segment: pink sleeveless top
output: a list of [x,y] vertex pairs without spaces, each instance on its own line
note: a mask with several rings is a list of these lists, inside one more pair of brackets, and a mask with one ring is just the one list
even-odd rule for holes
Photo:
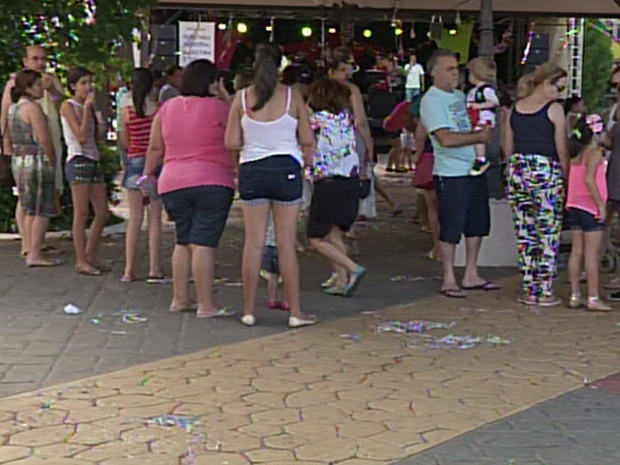
[[[584,163],[580,165],[571,165],[570,170],[568,188],[567,208],[573,208],[582,210],[590,213],[596,216],[600,214],[598,207],[590,194],[586,183],[587,175],[587,167]],[[602,199],[605,203],[608,198],[608,191],[606,177],[607,161],[603,161],[597,168],[595,175],[595,182]]]

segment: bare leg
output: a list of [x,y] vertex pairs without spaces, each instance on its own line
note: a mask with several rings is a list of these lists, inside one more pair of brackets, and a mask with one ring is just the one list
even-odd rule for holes
[[572,246],[568,266],[568,271],[571,289],[571,293],[574,295],[580,294],[580,276],[582,267],[584,248],[584,233],[580,230],[572,230]]
[[[276,240],[278,249],[280,270],[284,283],[286,295],[289,301],[291,316],[306,320],[308,317],[302,313],[300,298],[300,286],[299,267],[295,245],[296,233],[296,222],[298,207],[292,206],[274,205],[273,209],[276,232]],[[254,275],[257,276],[257,269]]]
[[91,185],[90,194],[90,199],[92,203],[95,214],[94,222],[92,222],[86,247],[86,256],[90,264],[96,267],[98,264],[96,257],[97,249],[102,232],[109,218],[109,213],[106,189],[106,185],[102,183]]
[[584,248],[585,264],[587,279],[588,293],[590,298],[597,297],[599,296],[599,255],[604,235],[604,231],[596,231],[594,232],[584,233]]
[[443,269],[443,280],[442,291],[459,289],[456,280],[454,272],[454,261],[456,245],[440,241],[439,245],[441,252],[441,257]]
[[386,191],[385,191],[377,178],[375,178],[375,191],[389,204],[392,211],[394,212],[396,209],[396,205],[392,199],[389,196]]
[[478,259],[480,248],[482,241],[482,237],[470,237],[466,239],[466,268],[462,286],[468,287],[472,287],[484,284],[486,282],[480,276],[478,272]]
[[87,272],[95,272],[96,270],[89,262],[87,258],[85,233],[89,210],[89,196],[91,184],[74,184],[71,186],[74,211],[73,215],[72,232],[74,247],[76,255],[76,269]]
[[125,253],[126,259],[124,275],[125,277],[133,278],[135,265],[135,261],[140,232],[143,221],[144,214],[143,195],[138,191],[128,190],[128,196],[130,213],[126,231],[125,246]]
[[387,169],[392,170],[398,168],[398,164],[400,161],[401,154],[400,143],[400,138],[398,139],[393,139],[389,141],[391,148],[388,154]]
[[162,276],[163,274],[161,266],[161,247],[162,225],[162,200],[152,201],[151,202],[148,213],[149,229],[149,276],[156,277]]
[[170,308],[171,311],[189,310],[192,306],[190,301],[189,284],[190,271],[192,260],[192,253],[189,245],[181,245],[177,244],[175,246],[172,258],[173,280],[173,299]]
[[434,239],[434,244],[432,252],[435,257],[440,257],[439,245],[439,235],[440,229],[438,213],[438,204],[436,192],[433,190],[424,190],[424,197],[426,201],[428,222]]
[[217,313],[218,309],[215,305],[213,299],[213,285],[215,270],[215,248],[193,245],[191,246],[192,254],[192,272],[194,277],[198,304],[198,315],[211,315]]
[[15,217],[17,228],[21,238],[21,254],[24,256],[28,254],[30,250],[30,236],[26,233],[25,228],[26,230],[25,222],[26,214],[19,199],[18,200],[15,211]]
[[41,216],[26,216],[26,223],[28,223],[30,250],[26,260],[29,265],[51,265],[53,262],[46,260],[42,253],[43,242],[49,225],[49,219]]
[[[348,257],[347,247],[344,239],[345,235],[338,228],[334,228],[330,234],[330,242],[341,251],[342,254]],[[344,285],[348,284],[349,278],[347,269],[336,264],[332,262],[333,269],[337,276],[337,283],[340,285],[344,284]]]
[[272,273],[268,273],[268,301],[273,302],[277,301],[277,297],[278,281],[279,275]]
[[[344,253],[339,244],[337,245],[332,243],[332,239],[339,233],[334,233],[335,226],[325,239],[312,239],[311,242],[312,247],[331,263],[333,268],[338,271],[338,285],[345,286],[348,282],[348,275],[346,274],[346,270],[352,273],[356,271],[359,266]],[[343,240],[341,245],[344,245]]]
[[428,205],[427,200],[425,194],[418,191],[416,194],[416,216],[422,230],[428,230],[430,227],[428,211]]
[[[262,205],[252,206],[244,205],[243,210],[245,233],[245,238],[242,262],[242,273],[244,300],[244,315],[254,315],[254,310],[257,290],[263,249],[265,243],[266,231],[270,206],[268,205]],[[296,215],[293,227],[293,248],[295,247]],[[285,258],[280,254],[280,266]],[[280,236],[276,222],[276,233],[278,237]]]

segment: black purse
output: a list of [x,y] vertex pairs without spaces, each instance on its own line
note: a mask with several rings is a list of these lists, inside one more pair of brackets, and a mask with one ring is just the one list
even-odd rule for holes
[[0,184],[10,187],[16,186],[15,181],[12,173],[11,164],[12,159],[10,156],[6,156],[2,153],[3,145],[3,135],[8,129],[8,121],[3,131],[0,131]]
[[370,195],[372,182],[370,178],[366,179],[360,179],[359,185],[360,189],[359,195],[361,200],[362,200],[366,199]]

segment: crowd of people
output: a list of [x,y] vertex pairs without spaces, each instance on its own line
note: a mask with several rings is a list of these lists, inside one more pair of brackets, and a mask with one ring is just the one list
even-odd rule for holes
[[[357,66],[350,50],[343,47],[331,51],[326,74],[309,83],[283,84],[281,78],[282,51],[274,43],[256,46],[253,73],[242,73],[235,77],[235,95],[230,95],[213,62],[198,59],[183,69],[171,66],[164,87],[157,86],[149,68],[134,69],[129,90],[118,94],[119,148],[130,213],[125,238],[125,267],[120,281],[127,284],[135,280],[136,252],[144,216],[148,212],[149,263],[147,283],[165,283],[160,250],[163,209],[175,225],[175,246],[172,258],[173,295],[170,312],[195,310],[199,318],[228,317],[236,313],[215,300],[213,288],[217,248],[237,189],[241,200],[245,231],[242,266],[244,304],[241,322],[247,326],[257,325],[256,299],[261,270],[266,271],[269,284],[268,308],[288,311],[290,328],[316,324],[316,318],[302,311],[298,257],[298,222],[303,221],[310,246],[327,261],[332,273],[322,286],[329,296],[353,297],[368,271],[352,257],[347,243],[371,190],[382,190],[373,172],[374,144],[362,92],[351,80]],[[588,114],[582,102],[572,98],[562,106],[568,73],[550,62],[520,79],[515,104],[507,108],[496,91],[496,66],[492,59],[476,58],[468,64],[471,91],[464,95],[458,58],[451,50],[436,50],[423,68],[413,55],[404,70],[405,98],[385,121],[386,130],[397,137],[400,165],[415,153],[414,186],[422,193],[434,244],[429,256],[443,262],[442,294],[448,298],[466,298],[466,291],[497,291],[501,287],[479,275],[478,256],[483,238],[490,233],[487,147],[495,132],[501,130],[508,194],[514,219],[523,289],[517,300],[526,305],[554,306],[561,303],[554,290],[563,218],[567,212],[573,234],[569,272],[571,284],[570,308],[610,311],[599,295],[598,271],[606,227],[620,200],[614,180],[620,152],[619,110],[616,104],[607,115]],[[22,253],[28,267],[54,267],[63,262],[49,257],[44,242],[49,220],[57,214],[64,173],[71,189],[73,208],[72,233],[77,273],[97,277],[111,270],[97,258],[97,244],[110,213],[98,147],[106,127],[95,105],[93,74],[80,66],[67,71],[66,90],[55,76],[46,72],[46,50],[36,45],[25,49],[24,68],[11,77],[3,94],[1,117],[4,156],[10,156],[18,193],[16,220],[22,240]],[[455,249],[465,235],[466,269],[460,285],[454,271]],[[580,296],[583,265],[588,286],[587,301]],[[611,78],[620,102],[620,71]],[[277,299],[278,280],[284,281],[284,297]],[[196,291],[196,304],[189,293],[192,277]],[[91,205],[95,216],[86,233]],[[609,285],[619,291],[618,278]],[[433,83],[425,87],[425,73]]]

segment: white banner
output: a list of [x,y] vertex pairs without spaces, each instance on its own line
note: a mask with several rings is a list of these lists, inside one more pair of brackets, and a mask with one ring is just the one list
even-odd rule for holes
[[215,22],[193,22],[179,21],[178,25],[179,29],[179,48],[180,52],[179,65],[185,67],[191,62],[198,59],[207,59],[215,62]]

